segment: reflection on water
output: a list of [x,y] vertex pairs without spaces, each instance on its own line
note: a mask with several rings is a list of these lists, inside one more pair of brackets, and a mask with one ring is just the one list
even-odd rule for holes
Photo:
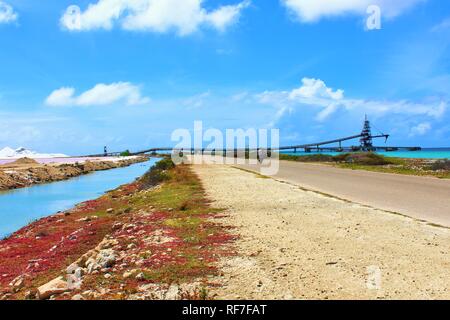
[[146,172],[158,159],[153,159],[147,162],[135,164],[128,167],[96,172],[64,181],[34,186],[0,193],[0,238],[15,231],[35,220],[52,214],[61,211],[69,209],[79,202],[97,198],[105,192],[121,185],[132,181]]

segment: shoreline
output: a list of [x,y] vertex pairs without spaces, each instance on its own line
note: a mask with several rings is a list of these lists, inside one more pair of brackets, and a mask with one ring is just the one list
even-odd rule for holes
[[[414,298],[437,299],[448,298],[449,283],[445,276],[450,258],[446,245],[450,237],[450,230],[384,211],[329,197],[247,171],[224,165],[182,165],[174,167],[169,158],[157,164],[137,181],[121,186],[96,199],[80,203],[72,209],[35,221],[0,242],[0,299],[109,300],[128,299],[135,300],[276,299],[405,299]],[[370,270],[380,270],[381,282],[372,287]]]
[[233,254],[232,245],[234,238],[217,219],[223,217],[222,210],[211,206],[198,178],[189,166],[174,166],[169,159],[161,161],[139,179],[109,192],[99,198],[81,203],[69,210],[40,219],[17,231],[7,238],[0,240],[0,300],[44,299],[59,300],[209,300],[209,279],[219,273],[216,264],[220,257]]
[[96,171],[101,171],[130,166],[130,165],[147,161],[148,157],[130,157],[122,159],[116,158],[99,160],[100,158],[91,159],[86,158],[81,162],[70,162],[71,158],[67,158],[67,162],[41,163],[37,161],[24,158],[18,159],[19,163],[13,162],[0,165],[0,192],[28,187],[39,184],[42,184],[66,180]]

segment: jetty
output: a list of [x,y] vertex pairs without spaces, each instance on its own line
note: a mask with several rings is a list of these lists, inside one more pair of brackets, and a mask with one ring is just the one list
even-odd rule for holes
[[[307,153],[314,152],[371,152],[382,151],[386,152],[401,151],[419,151],[423,149],[418,146],[409,147],[397,146],[380,146],[374,145],[373,141],[376,139],[385,138],[385,144],[391,135],[381,133],[373,135],[370,121],[366,115],[361,133],[350,136],[324,141],[312,143],[285,146],[270,148],[267,151],[290,151],[295,153],[303,151]],[[103,154],[89,155],[89,157],[114,156],[118,156],[125,152],[129,155],[135,155],[152,154],[160,152],[189,152],[192,154],[214,154],[218,152],[223,152],[223,154],[229,154],[241,152],[256,152],[262,149],[268,148],[259,148],[255,149],[249,148],[241,148],[217,150],[216,149],[198,148],[184,149],[176,150],[172,147],[155,147],[135,152],[123,151],[119,152],[107,152],[106,146]],[[351,146],[343,146],[343,142],[359,139],[359,144]]]

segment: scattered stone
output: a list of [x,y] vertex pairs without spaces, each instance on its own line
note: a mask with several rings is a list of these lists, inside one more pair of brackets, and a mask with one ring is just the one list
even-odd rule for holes
[[75,273],[75,272],[79,267],[78,263],[76,262],[73,263],[67,267],[66,272],[67,274],[71,274]]
[[82,280],[82,279],[73,274],[69,274],[71,275],[66,275],[67,282],[67,286],[69,290],[74,290],[79,289],[81,288]]
[[37,293],[36,289],[32,289],[34,290],[30,290],[26,292],[24,298],[27,300],[32,300],[36,299],[37,295]]
[[119,242],[117,240],[113,239],[104,239],[98,246],[98,247],[100,250],[105,249],[109,249],[119,244]]
[[108,273],[103,276],[105,277],[103,278],[108,279],[112,277],[112,275]]
[[113,250],[111,249],[106,249],[100,251],[97,257],[97,261],[96,261],[98,265],[103,268],[109,268],[113,266],[115,264],[116,260],[116,256]]
[[121,228],[122,228],[123,224],[119,222],[118,222],[114,224],[112,228],[114,229],[112,230],[117,230]]
[[74,274],[77,279],[81,280],[84,274],[85,274],[85,270],[82,268],[80,267],[76,269]]
[[169,288],[165,295],[165,299],[168,300],[175,300],[179,299],[179,295],[180,289],[178,285],[176,285],[172,284]]
[[77,294],[75,295],[70,299],[73,300],[84,300],[84,298],[81,294]]
[[125,230],[133,229],[137,227],[135,224],[125,224],[124,226],[123,224],[122,230],[126,231]]
[[145,279],[145,277],[144,273],[140,272],[142,273],[140,273],[135,277],[137,281],[138,280],[141,281]]
[[113,208],[110,208],[106,210],[106,213],[111,214],[115,211],[114,210]]
[[37,295],[38,299],[42,300],[50,298],[53,295],[60,294],[66,292],[70,290],[67,282],[66,282],[61,276],[41,286],[37,289]]
[[11,294],[9,293],[7,293],[5,294],[1,296],[0,295],[0,300],[8,300],[11,296]]
[[9,285],[10,285],[13,292],[18,292],[24,285],[24,275],[20,275],[11,281]]
[[128,271],[124,272],[123,277],[124,278],[129,278],[136,274],[137,272],[138,274],[138,270],[136,269],[135,269]]

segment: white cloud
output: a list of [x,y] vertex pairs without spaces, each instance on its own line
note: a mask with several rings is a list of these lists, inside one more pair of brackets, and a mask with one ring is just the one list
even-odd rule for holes
[[422,136],[424,135],[432,129],[431,124],[428,122],[423,122],[425,123],[421,123],[416,126],[412,127],[410,131],[410,137],[418,136]]
[[54,91],[48,96],[46,100],[46,104],[52,106],[64,106],[68,105],[75,104],[74,98],[73,97],[75,92],[75,88],[61,88],[59,89]]
[[137,31],[148,31],[162,33],[174,30],[180,35],[186,35],[196,32],[199,27],[204,25],[212,27],[220,31],[223,31],[238,20],[242,10],[250,5],[250,0],[245,0],[239,4],[222,6],[212,11],[207,11],[202,5],[203,0],[99,0],[94,4],[90,4],[84,12],[77,6],[72,6],[68,7],[65,13],[61,18],[61,23],[63,27],[71,31],[85,31],[97,29],[111,30],[115,24],[119,24],[123,29]]
[[18,16],[16,12],[14,10],[12,6],[2,1],[0,1],[0,24],[4,23],[4,24],[13,22],[17,20]]
[[181,102],[182,104],[190,109],[199,108],[203,107],[205,103],[205,100],[209,98],[211,95],[210,91],[206,92],[183,99],[182,100]]
[[436,25],[430,31],[437,32],[449,29],[450,27],[450,17],[443,20],[443,21]]
[[47,98],[45,102],[50,106],[93,106],[110,105],[119,102],[124,102],[128,105],[136,105],[148,103],[150,99],[142,96],[139,87],[127,82],[117,82],[119,83],[105,84],[98,84],[91,89],[84,92],[78,96],[75,96],[75,89],[64,87],[53,91]]
[[316,118],[319,122],[323,122],[324,121],[330,116],[338,110],[339,106],[339,105],[335,103],[332,103],[330,104],[317,114]]
[[331,99],[338,101],[343,99],[344,95],[344,90],[339,90],[333,91],[333,89],[326,86],[326,85],[322,80],[318,79],[306,78],[302,78],[302,85],[300,88],[292,90],[289,95],[290,100],[296,100],[301,101],[305,99],[314,99],[319,103],[321,98],[326,101]]
[[324,17],[329,17],[349,14],[358,15],[366,15],[367,8],[371,5],[376,5],[380,7],[383,17],[392,18],[402,14],[403,12],[417,4],[427,0],[281,0],[282,4],[288,8],[290,12],[294,14],[301,22],[314,22],[319,20]]
[[444,115],[447,109],[447,103],[443,101],[428,104],[422,103],[416,103],[404,100],[396,101],[385,101],[369,100],[348,98],[344,96],[344,91],[340,89],[335,90],[327,86],[325,82],[319,79],[303,78],[301,87],[288,91],[267,91],[256,95],[256,98],[259,103],[272,105],[278,108],[276,120],[293,113],[296,109],[307,108],[317,111],[316,120],[320,121],[324,121],[341,108],[350,111],[359,111],[376,116],[382,116],[388,114],[410,115],[417,116],[424,116],[436,119],[441,119]]

